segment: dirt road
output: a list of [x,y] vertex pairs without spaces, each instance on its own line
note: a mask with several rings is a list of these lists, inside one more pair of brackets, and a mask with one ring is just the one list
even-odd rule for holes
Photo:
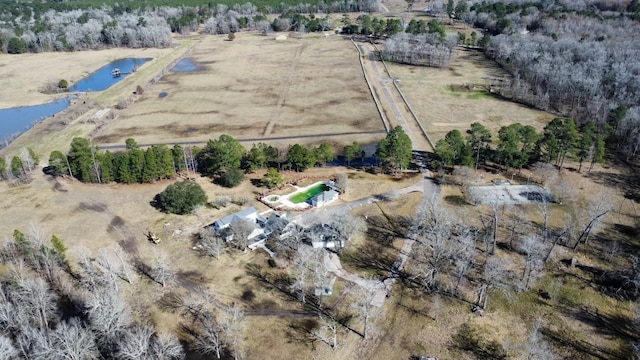
[[412,142],[413,150],[421,152],[433,152],[434,150],[427,137],[412,113],[408,105],[399,92],[397,86],[394,82],[400,81],[391,76],[381,61],[379,61],[374,45],[367,42],[359,42],[355,43],[360,54],[367,60],[363,62],[364,70],[369,80],[374,94],[377,98],[382,111],[389,122],[390,127],[401,126],[409,136]]

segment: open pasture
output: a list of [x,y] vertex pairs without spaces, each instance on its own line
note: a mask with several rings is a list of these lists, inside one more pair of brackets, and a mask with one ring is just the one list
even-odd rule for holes
[[[509,75],[496,64],[487,59],[478,50],[456,49],[452,60],[447,68],[430,68],[388,63],[392,76],[399,79],[399,85],[426,130],[435,142],[440,139],[450,130],[457,129],[463,132],[474,122],[480,122],[494,133],[502,126],[517,122],[526,125],[531,125],[538,129],[542,129],[554,115],[516,103],[496,98],[480,89],[492,79],[506,79]],[[469,83],[475,85],[470,92],[466,89]]]
[[0,108],[41,104],[61,97],[66,94],[44,94],[39,91],[47,82],[57,82],[62,79],[68,80],[70,86],[93,72],[102,66],[114,60],[130,57],[137,58],[154,58],[150,62],[142,66],[140,70],[151,67],[157,62],[171,54],[181,50],[177,48],[168,48],[162,49],[154,48],[144,49],[115,48],[93,51],[34,53],[0,56],[0,81],[3,85],[0,89]]
[[327,142],[332,143],[369,142],[376,141],[383,136],[384,128],[366,86],[356,53],[350,43],[337,36],[326,37],[310,35],[302,39],[275,40],[273,36],[261,36],[254,34],[241,34],[233,41],[226,41],[226,37],[206,36],[187,56],[202,70],[189,73],[169,73],[148,89],[140,99],[121,112],[116,120],[103,127],[92,140],[99,145],[121,145],[129,136],[142,143],[204,142],[225,133],[247,142],[312,143]]

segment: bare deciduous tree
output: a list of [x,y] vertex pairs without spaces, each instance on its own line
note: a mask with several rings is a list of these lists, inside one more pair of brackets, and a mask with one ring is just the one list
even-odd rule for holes
[[343,173],[341,173],[336,176],[335,185],[338,192],[342,194],[346,192],[348,185],[348,178],[347,174]]
[[117,291],[110,287],[98,287],[89,293],[86,303],[86,311],[90,324],[90,328],[97,333],[103,342],[110,342],[116,339],[117,333],[129,326],[131,319],[128,305]]
[[354,303],[351,305],[359,310],[364,322],[363,329],[363,338],[367,340],[368,336],[370,323],[370,319],[376,316],[378,308],[372,304],[374,300],[376,293],[376,289],[372,286],[357,286],[354,292]]
[[71,318],[70,320],[59,324],[55,330],[51,334],[51,339],[54,351],[50,354],[51,358],[76,360],[85,359],[96,359],[100,357],[94,337],[90,330],[83,327],[78,318]]
[[453,223],[453,216],[436,202],[439,201],[434,197],[419,211],[418,216],[414,225],[416,245],[414,252],[414,257],[416,261],[413,267],[417,280],[428,290],[432,290],[438,286],[438,278],[440,274],[451,259],[452,249],[452,245],[450,241]]
[[240,358],[243,350],[242,347],[241,338],[244,327],[244,312],[239,308],[237,304],[233,303],[232,305],[225,307],[220,324],[225,336],[226,343],[230,345],[232,349],[234,358],[236,360]]
[[154,254],[153,267],[152,265],[151,275],[155,281],[164,287],[171,281],[175,278],[175,274],[171,268],[171,262],[168,256],[162,250],[155,249]]
[[199,250],[203,255],[210,256],[214,257],[215,259],[219,259],[220,255],[225,251],[226,247],[226,240],[219,236],[213,228],[208,227],[200,232],[198,241],[197,246]]
[[290,269],[290,275],[295,279],[291,287],[291,291],[298,294],[298,298],[302,303],[306,303],[307,288],[316,282],[316,274],[318,273],[318,269],[322,267],[321,260],[322,251],[305,247],[299,248],[297,253],[293,260],[293,265]]
[[219,324],[216,321],[212,313],[203,313],[199,318],[199,330],[195,338],[194,345],[195,349],[201,354],[209,356],[214,356],[218,359],[220,359],[223,353],[225,346],[223,334]]
[[473,265],[476,251],[475,243],[471,232],[468,228],[460,229],[459,234],[456,238],[453,244],[452,256],[455,268],[454,269],[454,274],[456,277],[456,284],[454,289],[454,293],[457,293],[460,284],[463,278]]
[[39,329],[47,329],[49,326],[49,322],[53,317],[53,312],[55,308],[55,297],[48,287],[46,283],[39,278],[35,279],[29,279],[19,280],[17,284],[18,289],[14,294],[15,298],[14,303],[18,304],[26,309],[26,313],[30,315],[31,319],[30,323]]
[[337,338],[338,322],[332,317],[321,314],[320,313],[319,318],[320,319],[318,328],[312,331],[311,333],[314,337],[330,346],[334,351],[337,347]]
[[597,230],[603,219],[612,209],[613,205],[611,202],[612,197],[607,191],[599,191],[597,195],[588,199],[588,205],[583,209],[581,218],[583,219],[584,228],[575,242],[574,249],[582,242],[586,245],[592,232]]
[[553,360],[557,358],[551,349],[550,345],[544,340],[540,331],[541,325],[539,321],[536,321],[533,326],[530,330],[529,334],[529,338],[525,346],[526,356],[528,360]]
[[151,347],[150,351],[152,359],[158,359],[167,360],[180,359],[184,358],[184,350],[182,346],[177,338],[173,333],[168,333],[164,332],[162,333],[158,333],[152,338]]
[[529,290],[535,281],[541,274],[541,273],[544,268],[544,256],[545,250],[543,245],[537,236],[529,235],[524,238],[520,246],[520,250],[525,256],[525,263],[521,280],[523,284],[522,286],[525,291]]
[[230,225],[230,230],[233,237],[232,242],[237,248],[242,249],[246,248],[248,244],[250,235],[255,229],[255,223],[245,220],[235,222]]
[[150,350],[151,338],[154,332],[154,328],[150,325],[147,324],[143,325],[137,325],[132,328],[129,328],[121,332],[121,335],[118,342],[119,343],[119,347],[116,358],[124,360],[152,359]]
[[9,360],[17,358],[18,354],[18,350],[14,347],[10,339],[4,335],[0,335],[0,360]]

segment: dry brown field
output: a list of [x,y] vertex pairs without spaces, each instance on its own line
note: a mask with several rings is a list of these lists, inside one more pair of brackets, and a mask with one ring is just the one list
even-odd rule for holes
[[462,91],[458,88],[470,84],[484,86],[490,78],[503,78],[509,76],[493,62],[486,59],[480,51],[456,48],[454,58],[446,69],[433,68],[392,64],[388,64],[392,76],[399,79],[399,85],[425,129],[434,141],[441,139],[449,131],[457,129],[463,132],[474,122],[482,123],[494,133],[502,126],[517,122],[526,125],[531,125],[540,130],[553,118],[552,114],[530,108],[516,103],[498,99],[479,91]]
[[143,84],[142,79],[149,68],[156,70],[156,63],[162,63],[162,59],[173,54],[183,51],[182,45],[175,48],[156,48],[140,49],[118,48],[90,51],[65,52],[31,53],[15,55],[0,55],[0,81],[3,85],[0,89],[0,108],[33,105],[49,102],[67,94],[44,94],[39,91],[48,82],[57,82],[62,79],[68,80],[70,86],[110,62],[121,58],[134,57],[139,58],[148,57],[154,59],[140,67],[140,73],[136,78]]
[[[355,50],[348,41],[336,36],[309,35],[302,39],[290,39],[275,42],[274,36],[262,36],[255,34],[241,34],[233,42],[219,36],[205,36],[187,56],[202,70],[190,73],[171,73],[145,91],[140,99],[119,114],[116,120],[105,125],[92,140],[99,145],[122,145],[127,137],[133,137],[140,143],[205,142],[224,133],[229,134],[247,143],[264,141],[283,145],[299,142],[309,144],[328,142],[333,145],[354,142],[369,143],[382,137],[384,128],[366,87]],[[168,94],[165,98],[158,97],[161,92]]]

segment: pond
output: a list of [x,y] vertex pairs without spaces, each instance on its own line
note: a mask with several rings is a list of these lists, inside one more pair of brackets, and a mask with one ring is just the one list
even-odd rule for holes
[[70,100],[77,96],[68,96],[49,103],[31,106],[19,107],[0,109],[0,147],[4,146],[12,139],[24,132],[36,123],[57,113],[67,108],[70,104]]
[[[74,92],[102,91],[108,88],[112,85],[125,78],[127,74],[132,73],[135,69],[151,59],[152,58],[124,58],[112,62],[102,67],[83,79],[79,81],[69,88],[69,91]],[[116,69],[120,70],[120,76],[115,77],[111,74]]]

